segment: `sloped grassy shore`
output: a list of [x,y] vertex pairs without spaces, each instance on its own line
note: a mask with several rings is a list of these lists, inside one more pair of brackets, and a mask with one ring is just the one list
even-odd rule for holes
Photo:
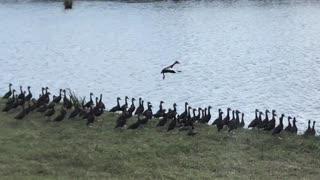
[[[204,125],[196,125],[197,135],[193,137],[187,136],[185,131],[174,131],[169,133],[164,130],[155,128],[157,120],[153,120],[144,127],[137,130],[129,130],[113,129],[117,115],[105,113],[93,128],[86,127],[84,120],[76,119],[70,120],[66,119],[58,123],[49,121],[39,113],[32,113],[22,120],[15,120],[16,110],[8,113],[0,112],[0,179],[131,179],[259,179],[318,179],[320,175],[320,145],[318,137],[306,137],[287,134],[282,134],[280,138],[272,136],[268,133],[255,130],[238,130],[231,134],[226,132],[218,133],[215,127]],[[0,108],[3,109],[3,102],[0,100]],[[132,123],[136,119],[131,119],[128,124]]]

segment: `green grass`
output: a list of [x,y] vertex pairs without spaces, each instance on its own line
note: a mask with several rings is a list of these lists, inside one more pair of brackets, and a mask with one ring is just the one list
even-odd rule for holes
[[[318,179],[320,175],[320,148],[319,137],[306,137],[287,134],[282,134],[281,139],[264,132],[253,130],[238,130],[231,134],[225,132],[217,133],[216,128],[205,125],[196,125],[197,135],[193,137],[186,136],[186,132],[173,131],[168,133],[161,129],[154,128],[157,119],[137,130],[129,130],[113,129],[117,115],[106,114],[91,128],[85,127],[85,121],[77,119],[58,122],[50,122],[39,113],[34,113],[21,120],[16,120],[12,118],[18,113],[12,111],[8,113],[0,112],[0,175],[1,179],[101,179],[188,179],[192,180],[201,179]],[[136,119],[131,119],[128,124],[132,123]],[[4,106],[0,104],[1,110]]]

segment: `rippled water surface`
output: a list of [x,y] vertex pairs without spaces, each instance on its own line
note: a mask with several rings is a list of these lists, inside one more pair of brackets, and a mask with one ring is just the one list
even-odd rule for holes
[[[183,102],[188,101],[193,107],[212,105],[216,116],[217,108],[237,108],[247,114],[246,119],[248,123],[253,117],[254,109],[275,109],[279,112],[298,117],[300,128],[308,119],[320,121],[320,79],[320,1],[250,1],[244,0],[183,2],[125,3],[95,1],[91,2],[76,2],[73,11],[64,11],[60,2],[38,2],[20,1],[14,3],[0,0],[0,90],[1,94],[7,91],[7,83],[12,82],[17,89],[20,84],[24,86],[31,85],[35,95],[41,87],[48,85],[53,93],[62,87],[68,87],[83,95],[93,92],[97,95],[102,92],[108,108],[114,105],[116,96],[142,97],[152,102],[157,109],[159,100],[165,100],[167,108],[174,102],[180,103],[179,110],[183,110]],[[183,73],[168,76],[164,81],[159,71],[176,60],[182,63],[176,67]]]

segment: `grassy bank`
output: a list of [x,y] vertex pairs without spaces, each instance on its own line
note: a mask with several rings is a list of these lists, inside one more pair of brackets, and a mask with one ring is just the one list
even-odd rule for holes
[[[57,123],[49,122],[39,113],[34,113],[19,121],[12,118],[18,113],[14,112],[5,113],[0,112],[0,179],[141,179],[262,179],[316,179],[320,177],[320,149],[319,138],[315,137],[306,138],[301,136],[282,134],[281,138],[273,137],[268,133],[251,130],[239,130],[232,134],[225,132],[217,133],[216,128],[197,125],[196,129],[198,133],[195,137],[188,137],[185,132],[174,131],[168,133],[160,129],[154,128],[156,120],[137,130],[127,130],[113,129],[116,117],[111,114],[106,114],[96,123],[94,128],[87,128],[84,121],[79,119],[67,120]],[[4,105],[0,105],[1,110]],[[129,124],[136,120],[131,120]]]

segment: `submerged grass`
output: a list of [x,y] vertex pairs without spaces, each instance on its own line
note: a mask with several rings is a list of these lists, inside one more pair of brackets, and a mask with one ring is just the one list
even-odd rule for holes
[[[280,138],[273,136],[269,133],[252,130],[237,130],[232,135],[226,132],[218,133],[216,128],[204,125],[196,125],[198,134],[193,137],[186,136],[186,132],[173,131],[168,133],[161,129],[154,128],[157,120],[153,120],[144,127],[137,130],[129,130],[113,129],[117,115],[107,113],[102,116],[100,121],[96,122],[94,128],[85,127],[85,121],[79,119],[67,120],[58,123],[50,122],[39,113],[34,113],[21,120],[16,120],[12,118],[18,113],[14,111],[7,113],[0,112],[0,179],[143,179],[258,179],[316,179],[320,177],[320,145],[318,137],[306,137],[287,134],[282,134]],[[127,123],[129,124],[135,121],[134,117]],[[2,102],[0,108],[4,108]]]

